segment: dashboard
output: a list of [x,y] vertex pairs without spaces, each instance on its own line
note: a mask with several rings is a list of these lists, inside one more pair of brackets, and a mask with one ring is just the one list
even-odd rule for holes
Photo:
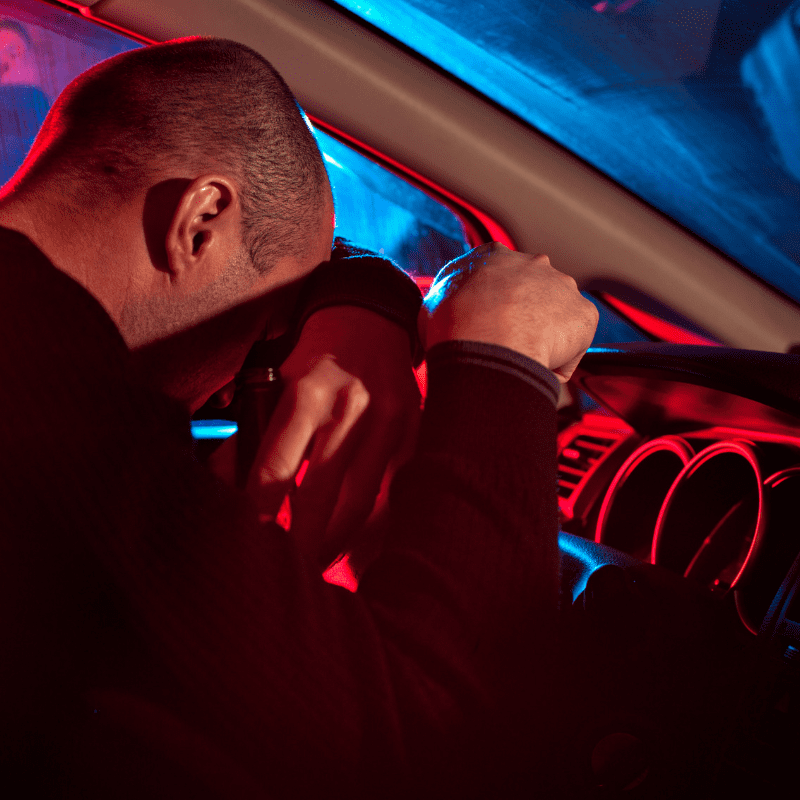
[[[615,698],[611,706],[596,695],[582,695],[582,708],[590,722],[581,762],[592,765],[591,781],[627,795],[639,786],[647,797],[698,789],[705,779],[707,796],[744,797],[780,787],[789,777],[787,765],[794,763],[798,736],[790,722],[800,703],[800,356],[684,345],[634,344],[590,349],[572,381],[572,391],[592,401],[564,407],[558,441],[558,488],[562,530],[562,606],[570,623],[571,659],[579,684],[598,686]],[[687,742],[693,743],[680,757],[675,754]]]

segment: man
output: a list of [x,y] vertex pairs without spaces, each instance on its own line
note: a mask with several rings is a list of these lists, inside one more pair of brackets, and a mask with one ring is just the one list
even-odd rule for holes
[[[418,298],[391,266],[362,256],[326,264],[332,245],[332,202],[320,155],[284,83],[258,54],[232,42],[194,38],[117,55],[72,83],[57,101],[24,165],[0,199],[3,375],[2,588],[3,683],[1,748],[5,785],[35,786],[37,796],[308,796],[321,793],[368,797],[472,790],[521,766],[507,725],[518,726],[549,690],[527,688],[547,673],[556,583],[554,408],[558,380],[566,380],[591,339],[597,312],[549,262],[495,246],[479,248],[441,272],[417,320],[431,380],[418,446],[394,481],[384,553],[365,573],[356,595],[326,584],[319,574],[333,523],[364,520],[378,487],[374,479],[354,504],[363,475],[380,475],[414,414],[409,332],[416,338]],[[191,457],[186,413],[229,384],[251,345],[266,330],[295,344],[281,368],[287,385],[259,451],[246,494],[220,482]],[[295,499],[296,519],[288,533],[268,520],[310,447],[310,469]],[[395,409],[372,415],[388,395],[402,398]]]

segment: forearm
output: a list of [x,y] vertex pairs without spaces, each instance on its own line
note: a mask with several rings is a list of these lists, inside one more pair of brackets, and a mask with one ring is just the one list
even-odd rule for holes
[[395,479],[392,496],[393,527],[383,557],[366,571],[359,589],[383,631],[392,633],[391,650],[403,675],[397,682],[408,694],[397,704],[414,762],[424,771],[429,751],[440,752],[461,731],[467,739],[458,746],[488,747],[491,739],[483,728],[499,722],[508,706],[526,708],[525,689],[532,686],[540,688],[549,670],[558,573],[554,402],[534,384],[513,374],[513,362],[486,367],[474,353],[458,353],[455,345],[431,353],[429,389],[417,453]]
[[331,259],[318,266],[307,279],[303,287],[290,320],[288,332],[278,339],[257,344],[249,361],[258,360],[268,366],[280,366],[297,343],[307,321],[319,310],[336,306],[354,306],[371,311],[398,325],[407,333],[409,340],[409,352],[416,365],[422,360],[423,354],[417,330],[417,320],[422,301],[422,295],[414,280],[391,261],[337,239]]

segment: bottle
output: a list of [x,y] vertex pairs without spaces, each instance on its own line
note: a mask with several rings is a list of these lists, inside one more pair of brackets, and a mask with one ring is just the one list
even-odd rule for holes
[[239,400],[237,445],[236,480],[238,487],[244,488],[258,452],[259,447],[280,396],[282,386],[278,369],[271,367],[254,366],[243,369],[237,377]]

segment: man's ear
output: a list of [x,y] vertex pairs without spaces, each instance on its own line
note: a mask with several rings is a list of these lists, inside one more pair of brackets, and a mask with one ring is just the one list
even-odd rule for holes
[[219,174],[211,174],[197,177],[185,189],[179,199],[166,235],[165,244],[168,271],[173,285],[189,292],[194,292],[213,282],[222,274],[232,258],[239,252],[241,245],[241,206],[237,189],[229,179]]

